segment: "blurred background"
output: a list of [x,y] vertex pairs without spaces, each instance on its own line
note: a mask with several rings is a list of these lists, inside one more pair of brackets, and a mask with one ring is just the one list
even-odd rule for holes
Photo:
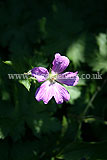
[[[93,0],[43,0],[0,0],[0,160],[107,160],[107,84],[106,80],[107,76],[107,0]],[[79,75],[84,74],[102,74],[100,78],[80,79],[78,85],[74,87],[66,87],[69,92],[71,97],[70,101],[59,105],[53,99],[46,105],[42,102],[37,102],[34,97],[36,89],[41,85],[35,81],[30,79],[26,80],[9,79],[8,74],[22,74],[28,71],[34,67],[42,66],[48,68],[52,67],[52,62],[56,51],[68,57],[71,62],[66,71],[79,72]]]

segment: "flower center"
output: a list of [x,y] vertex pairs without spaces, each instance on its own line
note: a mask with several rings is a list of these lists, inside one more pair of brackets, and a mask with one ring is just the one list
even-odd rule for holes
[[49,75],[49,79],[51,82],[55,82],[55,81],[57,78],[57,74],[50,73]]

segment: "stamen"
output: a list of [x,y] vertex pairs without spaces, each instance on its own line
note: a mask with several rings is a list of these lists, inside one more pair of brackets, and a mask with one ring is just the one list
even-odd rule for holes
[[52,71],[49,75],[49,79],[53,84],[55,82],[57,74],[52,74]]

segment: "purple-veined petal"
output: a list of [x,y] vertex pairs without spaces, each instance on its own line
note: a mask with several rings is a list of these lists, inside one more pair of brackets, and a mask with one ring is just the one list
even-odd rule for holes
[[61,83],[65,84],[69,86],[73,86],[77,85],[77,84],[79,80],[79,78],[77,74],[79,73],[77,72],[72,73],[74,72],[64,72],[66,73],[59,74],[57,78],[57,81]]
[[70,94],[68,92],[63,86],[56,82],[53,86],[54,86],[53,91],[54,97],[57,104],[60,104],[64,102],[62,101],[68,101],[70,98]]
[[53,64],[52,70],[56,73],[60,73],[64,71],[68,66],[70,61],[69,60],[67,57],[63,56],[62,56],[58,53],[55,54],[55,59],[54,59],[52,64]]
[[43,101],[46,105],[53,96],[54,96],[56,103],[59,104],[63,103],[63,101],[68,101],[70,98],[70,96],[68,92],[63,86],[56,82],[52,83],[48,80],[42,84],[37,90],[35,94],[35,97],[37,101],[39,101],[43,100]]
[[39,101],[43,100],[43,101],[46,105],[53,96],[53,88],[51,87],[53,87],[48,79],[47,81],[42,84],[37,90],[35,94],[35,97],[37,101]]
[[31,70],[32,76],[34,76],[37,80],[38,82],[42,82],[46,80],[48,77],[49,73],[47,69],[43,67],[36,67]]

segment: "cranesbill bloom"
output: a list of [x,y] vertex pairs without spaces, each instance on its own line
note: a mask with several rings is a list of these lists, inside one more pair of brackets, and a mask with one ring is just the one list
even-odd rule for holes
[[47,69],[43,67],[36,67],[31,70],[31,72],[32,76],[36,78],[38,82],[42,82],[45,81],[37,90],[35,94],[35,97],[37,101],[39,101],[43,100],[43,101],[46,105],[52,97],[54,97],[57,104],[60,104],[64,102],[64,101],[68,101],[70,98],[70,94],[68,92],[60,83],[64,84],[68,86],[74,86],[78,83],[79,79],[78,75],[76,74],[79,72],[68,72],[62,73],[67,67],[68,66],[70,61],[69,60],[67,57],[63,56],[62,56],[58,53],[55,54],[55,59],[54,59],[52,64],[53,64],[50,74]]

